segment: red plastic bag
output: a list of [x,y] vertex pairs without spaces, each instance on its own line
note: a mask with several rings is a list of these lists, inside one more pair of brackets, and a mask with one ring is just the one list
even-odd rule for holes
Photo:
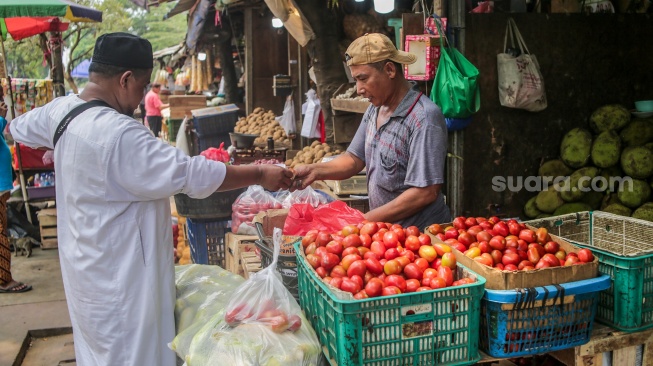
[[314,208],[309,204],[295,204],[290,207],[283,231],[284,235],[304,236],[310,230],[316,229],[331,232],[339,232],[344,226],[352,224],[356,225],[365,219],[363,213],[350,207],[344,201],[334,201],[334,202]]
[[200,155],[208,159],[225,163],[227,163],[230,161],[230,157],[228,153],[224,148],[224,142],[221,142],[219,148],[211,147],[201,152]]

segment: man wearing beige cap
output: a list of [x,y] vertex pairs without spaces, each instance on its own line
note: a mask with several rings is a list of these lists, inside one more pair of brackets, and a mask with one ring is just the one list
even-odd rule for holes
[[419,91],[415,84],[404,79],[402,64],[413,64],[416,60],[415,55],[397,50],[387,36],[376,33],[362,36],[355,40],[346,51],[345,58],[356,84],[358,94],[370,100],[371,104],[364,115],[360,126],[346,153],[329,162],[296,167],[295,189],[303,189],[314,181],[324,179],[340,180],[349,178],[367,166],[370,211],[364,215],[368,220],[399,223],[405,227],[413,225],[423,228],[432,223],[450,222],[451,217],[440,191],[444,181],[444,168],[447,145],[447,131],[444,117],[439,107]]

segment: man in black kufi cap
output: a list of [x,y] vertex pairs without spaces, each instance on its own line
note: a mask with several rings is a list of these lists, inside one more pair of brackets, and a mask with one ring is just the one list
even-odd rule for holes
[[143,91],[149,83],[153,66],[152,47],[148,40],[126,33],[110,33],[97,38],[89,74],[89,82],[82,93],[59,98],[16,119],[9,126],[15,140],[30,147],[54,149],[56,181],[58,240],[61,269],[73,331],[77,366],[143,366],[148,365],[175,366],[175,354],[166,346],[175,336],[174,312],[175,292],[170,201],[172,194],[183,193],[193,198],[205,198],[218,190],[223,191],[258,184],[270,190],[290,188],[292,172],[274,165],[231,166],[199,156],[192,157],[154,137],[146,127],[130,117],[143,97]]

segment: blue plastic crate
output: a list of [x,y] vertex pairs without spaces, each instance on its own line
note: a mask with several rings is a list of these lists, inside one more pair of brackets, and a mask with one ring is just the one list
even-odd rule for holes
[[221,135],[226,135],[225,147],[230,145],[229,132],[233,132],[237,121],[239,108],[233,104],[216,107],[212,107],[195,110],[192,111],[193,117],[193,126],[197,134],[200,139],[209,137],[220,134]]
[[481,303],[481,335],[480,340],[481,348],[488,354],[494,357],[514,357],[539,354],[570,348],[587,343],[590,338],[598,302],[597,293],[610,288],[610,276],[604,275],[592,279],[561,284],[562,291],[553,285],[528,289],[504,290],[486,290]]
[[225,237],[226,233],[231,231],[229,220],[207,220],[187,219],[188,233],[192,262],[198,264],[206,264],[217,265],[225,269]]

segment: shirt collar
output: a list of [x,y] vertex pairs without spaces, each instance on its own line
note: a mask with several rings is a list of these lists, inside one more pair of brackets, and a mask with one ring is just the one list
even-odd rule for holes
[[416,82],[410,80],[411,87],[395,110],[391,117],[401,117],[403,118],[407,116],[410,109],[413,105],[416,99],[420,92]]

